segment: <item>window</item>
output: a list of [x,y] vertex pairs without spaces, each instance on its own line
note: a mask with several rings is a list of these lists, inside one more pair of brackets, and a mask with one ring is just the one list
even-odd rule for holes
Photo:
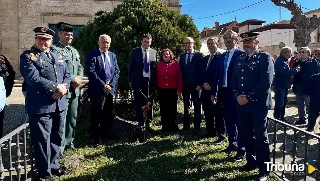
[[[55,33],[54,37],[53,38],[53,42],[54,44],[59,42],[59,39],[58,34],[59,30],[56,28],[56,24],[49,24],[49,28],[53,30]],[[84,26],[82,25],[73,25],[74,29],[74,33],[72,34],[74,34],[74,38],[76,38],[79,32],[79,30]]]

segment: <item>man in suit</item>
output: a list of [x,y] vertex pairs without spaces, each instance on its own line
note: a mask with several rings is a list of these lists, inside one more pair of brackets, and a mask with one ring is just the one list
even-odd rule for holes
[[221,104],[213,104],[211,101],[211,89],[217,89],[216,87],[214,88],[211,87],[216,75],[218,67],[217,66],[222,54],[223,54],[224,50],[218,48],[218,42],[213,38],[209,38],[207,41],[207,46],[211,54],[203,58],[201,74],[201,79],[203,86],[202,85],[201,99],[205,118],[206,124],[206,133],[205,137],[213,137],[218,136],[218,140],[224,138],[224,134],[225,130],[224,126],[222,110]]
[[308,83],[305,88],[306,94],[310,96],[310,107],[308,117],[307,131],[311,132],[314,131],[314,126],[315,128],[316,121],[319,116],[320,110],[320,103],[319,105],[320,99],[320,73],[316,74],[315,74],[310,78]]
[[238,57],[244,53],[243,51],[237,48],[238,40],[239,42],[239,37],[237,33],[231,30],[225,32],[223,37],[227,50],[224,54],[222,59],[221,57],[218,70],[218,74],[216,83],[218,83],[219,91],[219,96],[221,97],[216,97],[217,92],[214,89],[212,92],[212,102],[216,102],[216,99],[221,99],[223,107],[223,115],[225,122],[228,138],[229,145],[224,151],[228,153],[232,151],[238,151],[234,159],[236,161],[241,161],[245,154],[245,150],[242,139],[241,134],[239,130],[239,122],[236,109],[236,101],[233,97],[232,86],[232,80],[234,72],[234,67],[236,66]]
[[[15,72],[13,69],[13,68],[10,63],[5,56],[0,54],[0,78],[2,78],[3,79],[4,97],[2,98],[6,99],[11,93],[13,88],[15,76]],[[5,111],[5,107],[0,112],[0,139],[3,135],[3,123]],[[6,102],[2,102],[3,104],[4,107]]]
[[235,64],[235,69],[233,85],[233,93],[234,97],[237,101],[237,109],[240,122],[240,132],[243,133],[243,137],[245,141],[246,155],[247,163],[241,169],[241,171],[248,171],[256,169],[258,166],[259,172],[258,181],[267,181],[269,173],[265,162],[270,162],[270,155],[267,128],[267,114],[272,105],[271,92],[270,88],[273,80],[274,68],[274,64],[272,58],[269,54],[258,50],[258,38],[257,40],[258,33],[248,32],[240,35],[243,40],[243,45],[245,53],[239,57],[239,61]]
[[91,121],[91,134],[92,144],[95,148],[99,143],[99,137],[110,138],[109,135],[111,129],[114,121],[113,102],[113,97],[116,91],[116,87],[120,72],[117,61],[117,58],[115,54],[109,50],[111,44],[111,40],[110,36],[104,34],[100,35],[98,43],[99,49],[89,52],[86,60],[86,64],[88,75],[89,80],[88,87],[88,92],[92,104]]
[[57,160],[61,155],[60,149],[64,128],[64,122],[68,105],[66,95],[70,85],[71,80],[71,76],[63,56],[49,50],[53,40],[54,31],[45,27],[38,27],[34,29],[36,46],[29,50],[27,50],[20,55],[20,70],[27,87],[26,100],[26,111],[29,117],[29,121],[31,126],[31,136],[36,162],[36,166],[38,173],[36,180],[45,179],[54,180],[52,174],[60,176],[63,175],[65,170],[60,166]]
[[[142,128],[143,126],[147,130],[151,131],[151,123],[153,115],[152,109],[153,103],[153,99],[156,83],[155,69],[157,61],[157,51],[151,48],[150,48],[152,41],[152,36],[149,34],[144,34],[142,38],[141,47],[134,48],[131,52],[129,63],[128,78],[129,83],[133,89],[135,105],[136,116],[136,120],[138,123],[138,127]],[[143,112],[142,107],[148,104],[149,106],[149,111],[147,111],[147,118],[146,125],[143,116]]]
[[179,62],[182,74],[183,86],[183,90],[182,92],[184,107],[183,130],[190,130],[190,96],[193,103],[194,109],[194,119],[193,121],[195,131],[198,135],[200,131],[201,115],[201,108],[200,91],[202,87],[202,84],[200,80],[197,75],[200,75],[201,70],[202,60],[204,56],[203,54],[194,50],[194,41],[192,37],[187,37],[184,41],[185,49],[185,53],[181,54]]
[[274,114],[274,118],[281,120],[284,120],[285,112],[285,108],[287,104],[287,100],[288,90],[291,86],[291,77],[295,75],[300,69],[300,67],[290,69],[288,62],[288,61],[292,54],[292,49],[289,47],[283,47],[280,51],[280,55],[277,59],[274,66],[275,72],[274,78],[273,80],[273,84],[275,91],[275,101]]
[[80,57],[78,52],[75,48],[70,45],[73,39],[73,28],[70,24],[59,22],[56,27],[61,31],[58,33],[60,41],[53,47],[54,50],[64,56],[70,72],[71,74],[71,85],[67,95],[68,102],[69,104],[66,118],[65,127],[64,137],[61,144],[61,148],[62,154],[65,149],[75,149],[73,142],[75,136],[75,132],[77,117],[78,102],[78,98],[80,94],[79,87],[81,83],[83,76],[83,67],[80,62]]

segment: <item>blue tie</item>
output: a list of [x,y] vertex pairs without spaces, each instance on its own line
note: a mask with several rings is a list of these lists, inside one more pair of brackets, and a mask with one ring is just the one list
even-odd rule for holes
[[227,72],[227,65],[229,57],[229,53],[231,52],[227,51],[226,54],[226,56],[224,62],[224,69],[223,82],[223,86],[227,86],[227,78],[226,80]]
[[149,66],[147,54],[147,50],[144,50],[145,54],[144,59],[144,71],[147,73],[149,73]]
[[111,79],[111,75],[109,62],[108,57],[106,52],[103,52],[104,59],[105,63],[105,70],[107,82],[108,81],[112,80]]

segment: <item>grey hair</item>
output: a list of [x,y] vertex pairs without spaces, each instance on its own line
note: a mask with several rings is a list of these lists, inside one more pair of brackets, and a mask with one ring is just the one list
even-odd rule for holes
[[111,43],[111,37],[110,36],[106,34],[103,34],[99,36],[99,42],[101,38],[104,37],[105,37],[110,40]]
[[291,52],[292,52],[292,48],[287,46],[286,46],[282,48],[281,47],[280,54],[280,55],[284,55],[286,53],[290,51]]
[[227,30],[224,34],[223,36],[227,35],[225,34],[230,34],[232,38],[237,39],[235,40],[239,41],[239,36],[237,32],[236,34],[236,32],[231,30]]
[[303,49],[308,51],[309,55],[311,55],[311,49],[308,47],[302,47],[298,50],[301,51]]

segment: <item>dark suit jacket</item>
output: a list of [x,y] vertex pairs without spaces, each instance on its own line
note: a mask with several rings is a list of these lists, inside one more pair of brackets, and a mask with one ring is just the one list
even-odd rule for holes
[[[131,55],[129,61],[128,80],[131,85],[133,89],[139,89],[142,81],[141,81],[143,77],[143,67],[144,69],[143,56],[142,49],[141,47],[137,47],[132,50]],[[156,68],[157,58],[157,53],[155,49],[150,48],[149,52],[150,72],[150,79],[149,86],[154,88],[156,84],[156,74],[155,76],[156,71],[155,66]]]
[[[88,86],[88,93],[92,96],[97,96],[95,97],[104,96],[105,94],[103,90],[103,89],[106,84],[106,78],[105,67],[101,53],[99,49],[95,50],[92,50],[88,55],[86,61],[86,66],[88,74],[89,81]],[[108,54],[110,58],[111,74],[112,77],[109,83],[109,84],[112,88],[113,89],[109,92],[113,95],[115,94],[116,85],[119,77],[120,71],[118,66],[117,61],[116,55],[112,52],[108,51]]]
[[[244,51],[239,49],[235,49],[235,50],[229,63],[227,74],[227,87],[231,89],[232,89],[232,81],[234,70],[235,65],[237,61],[238,57],[244,53]],[[218,87],[223,85],[224,69],[224,63],[226,55],[226,52],[224,52],[218,62],[217,69],[217,76],[215,76],[216,80],[213,81],[213,85],[211,86],[217,87],[218,85]],[[211,92],[212,95],[216,95],[217,94],[217,90],[213,89]]]
[[279,56],[275,62],[274,69],[275,67],[275,74],[273,82],[273,86],[277,87],[278,88],[289,89],[291,85],[291,76],[295,75],[297,73],[297,69],[296,68],[290,69],[288,62],[283,56]]
[[26,110],[27,114],[36,114],[51,113],[56,112],[58,106],[59,111],[67,110],[68,106],[67,97],[66,95],[60,99],[56,100],[51,97],[56,91],[58,84],[66,84],[67,89],[69,89],[71,80],[71,76],[68,68],[64,58],[58,54],[54,52],[50,52],[51,59],[42,51],[36,48],[33,48],[24,52],[20,56],[20,71],[25,81],[27,86],[26,101]]
[[[201,85],[205,84],[203,83],[207,83],[210,85],[211,89],[211,91],[206,91],[203,87],[203,91],[206,93],[207,92],[209,93],[209,95],[213,88],[215,92],[216,90],[217,92],[217,83],[213,81],[217,80],[216,75],[217,77],[218,67],[219,66],[217,66],[222,56],[222,53],[218,52],[212,57],[212,59],[207,69],[207,64],[209,60],[210,56],[210,55],[205,56],[203,59],[200,73],[201,81]],[[215,85],[215,87],[212,87],[212,85]]]
[[201,73],[203,63],[202,63],[204,55],[202,53],[198,52],[194,52],[192,55],[191,60],[192,61],[187,64],[186,61],[186,53],[181,54],[179,62],[182,74],[183,86],[183,91],[186,90],[192,90],[196,89],[197,86],[202,86],[202,82],[201,77],[199,79],[200,71]]

